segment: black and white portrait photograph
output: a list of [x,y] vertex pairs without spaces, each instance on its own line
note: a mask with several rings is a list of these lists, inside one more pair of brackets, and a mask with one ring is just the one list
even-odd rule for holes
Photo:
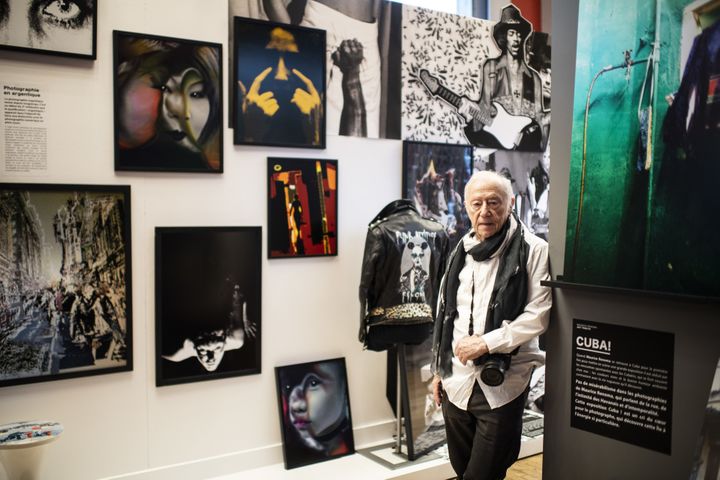
[[161,386],[260,373],[261,227],[156,227],[156,385]]
[[402,4],[385,0],[356,0],[350,1],[320,0],[229,0],[230,29],[232,41],[232,16],[240,16],[323,30],[327,34],[326,56],[326,114],[328,134],[375,138],[400,138],[400,68],[401,46],[399,37],[401,25]]
[[403,15],[403,139],[467,143],[479,147],[509,150],[544,151],[549,137],[550,123],[550,54],[549,35],[533,35],[533,27],[513,4],[502,9],[499,23],[434,11],[405,5]]
[[14,184],[0,184],[0,386],[132,370],[132,357],[130,215],[130,186]]
[[0,48],[30,52],[90,59],[96,59],[97,0],[0,0]]
[[506,177],[511,183],[515,197],[515,211],[523,222],[535,235],[547,240],[549,229],[549,208],[550,178],[549,174],[550,162],[550,148],[543,152],[525,152],[500,150],[492,151],[485,149],[476,149],[473,171],[489,170],[494,171]]

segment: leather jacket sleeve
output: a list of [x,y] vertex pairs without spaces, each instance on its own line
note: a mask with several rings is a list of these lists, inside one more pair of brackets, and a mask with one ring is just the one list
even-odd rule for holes
[[371,289],[376,281],[380,261],[384,256],[384,244],[379,236],[380,234],[376,228],[369,228],[367,234],[361,272],[361,279],[359,289],[360,311],[360,316],[359,341],[364,344],[366,339],[368,324],[367,326],[368,305],[372,302],[371,293]]

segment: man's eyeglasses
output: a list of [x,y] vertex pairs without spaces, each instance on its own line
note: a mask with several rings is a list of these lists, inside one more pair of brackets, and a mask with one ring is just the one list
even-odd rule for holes
[[500,210],[503,206],[503,202],[498,198],[493,197],[485,200],[474,200],[466,204],[467,209],[472,213],[474,213],[480,210],[484,204],[487,209],[494,211]]

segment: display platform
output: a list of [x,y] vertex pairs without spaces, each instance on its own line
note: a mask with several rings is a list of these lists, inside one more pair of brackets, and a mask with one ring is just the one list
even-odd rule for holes
[[353,455],[286,471],[282,463],[213,478],[209,480],[313,480],[321,478],[341,478],[348,480],[434,480],[453,477],[454,473],[447,459],[439,458],[429,461],[422,461],[410,462],[407,466],[395,469],[390,469],[359,453]]
[[[384,441],[362,447],[353,455],[296,469],[286,470],[281,463],[212,478],[208,480],[313,480],[320,478],[342,478],[346,480],[435,480],[455,477],[448,459],[446,444],[436,450],[413,461],[408,461],[406,456],[394,453],[395,441]],[[525,409],[523,420],[523,429],[519,459],[542,453],[543,448],[544,415]]]

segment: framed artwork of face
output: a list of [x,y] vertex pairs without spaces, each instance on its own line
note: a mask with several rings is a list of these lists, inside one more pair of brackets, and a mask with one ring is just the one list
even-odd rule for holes
[[132,335],[130,186],[100,185],[20,184],[0,184],[0,342],[0,386],[13,385],[132,370]]
[[115,170],[130,170],[223,173],[222,124],[223,107],[222,96],[222,48],[220,44],[118,31],[114,32]]
[[156,233],[156,386],[162,386],[260,373],[261,293],[261,227],[157,227]]
[[345,361],[344,357],[333,359],[279,367],[275,369],[278,394],[278,401],[283,441],[283,453],[286,470],[355,453]]
[[90,59],[96,59],[97,4],[97,0],[0,0],[0,48],[4,49]]

